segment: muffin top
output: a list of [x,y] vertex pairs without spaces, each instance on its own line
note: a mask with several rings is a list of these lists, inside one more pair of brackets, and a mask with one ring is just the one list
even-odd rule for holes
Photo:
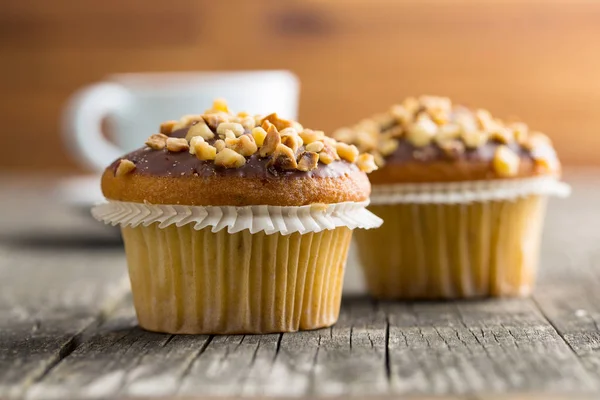
[[360,154],[356,146],[336,141],[320,131],[303,128],[298,122],[280,118],[275,114],[255,116],[242,112],[233,114],[224,100],[216,100],[211,108],[203,114],[183,116],[179,121],[167,121],[161,124],[159,133],[151,134],[143,147],[119,158],[106,169],[102,178],[102,189],[105,197],[111,200],[157,204],[233,206],[262,205],[297,206],[322,203],[328,204],[350,201],[366,201],[370,195],[370,186],[366,174],[377,168],[371,154]]
[[560,165],[551,142],[547,136],[539,132],[529,130],[528,126],[521,122],[506,122],[494,117],[485,109],[471,109],[461,105],[453,104],[447,97],[422,96],[418,98],[409,97],[400,104],[392,106],[389,111],[361,121],[353,127],[338,129],[332,136],[338,140],[355,144],[360,151],[371,153],[380,169],[369,176],[372,184],[383,184],[413,182],[441,182],[500,179],[546,175],[559,175]]

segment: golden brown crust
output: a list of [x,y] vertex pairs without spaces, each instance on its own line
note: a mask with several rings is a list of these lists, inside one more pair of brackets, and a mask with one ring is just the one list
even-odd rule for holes
[[151,176],[133,174],[122,176],[115,176],[111,170],[107,169],[102,176],[102,190],[105,197],[112,200],[142,203],[147,202],[153,204],[174,204],[208,206],[236,206],[257,205],[300,206],[321,203],[329,204],[350,201],[359,202],[367,200],[370,194],[370,186],[366,173],[357,170],[340,177],[324,178],[265,179],[241,177],[197,177],[193,176],[177,177]]

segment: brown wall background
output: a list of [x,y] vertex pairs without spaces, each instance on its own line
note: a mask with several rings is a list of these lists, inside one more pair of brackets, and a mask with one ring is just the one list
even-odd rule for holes
[[291,69],[302,81],[300,118],[305,125],[330,130],[385,108],[406,96],[423,93],[447,95],[466,103],[486,108],[500,116],[518,115],[534,128],[550,134],[566,164],[600,164],[600,1],[505,1],[283,0],[234,1],[216,0],[121,0],[0,0],[0,117],[2,121],[0,159],[1,169],[72,169],[76,167],[64,150],[59,131],[59,116],[64,102],[77,87],[102,79],[106,74],[116,72],[254,69]]

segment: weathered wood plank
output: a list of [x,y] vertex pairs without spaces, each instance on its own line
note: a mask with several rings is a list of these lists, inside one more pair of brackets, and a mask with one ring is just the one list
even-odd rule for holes
[[331,335],[322,337],[317,355],[314,375],[315,379],[313,393],[317,395],[337,395],[341,396],[354,395],[379,395],[387,393],[389,389],[386,364],[386,343],[387,323],[385,313],[368,299],[356,298],[344,302],[344,310],[338,323],[331,330]]
[[597,383],[586,371],[578,359],[553,328],[542,316],[531,301],[518,299],[473,302],[441,303],[387,304],[390,324],[389,352],[392,388],[396,393],[451,394],[462,394],[525,391],[588,391],[597,389]]
[[542,254],[542,267],[540,284],[534,295],[534,299],[541,310],[563,338],[580,358],[587,370],[595,376],[600,378],[600,294],[598,289],[600,285],[600,205],[600,174],[592,172],[573,176],[573,195],[567,201],[554,201],[550,204]]
[[98,322],[103,312],[127,290],[128,282],[124,280],[124,259],[121,251],[102,249],[89,249],[53,248],[43,249],[0,244],[0,396],[20,396],[25,388],[45,374],[47,370],[71,352],[79,342],[84,331]]
[[28,398],[64,398],[70,396],[85,398],[112,397],[116,395],[151,396],[174,393],[179,385],[179,378],[196,355],[202,351],[209,338],[208,336],[178,336],[148,332],[138,328],[129,299],[100,327],[92,334],[74,351],[51,371],[43,380],[32,387],[28,394]]

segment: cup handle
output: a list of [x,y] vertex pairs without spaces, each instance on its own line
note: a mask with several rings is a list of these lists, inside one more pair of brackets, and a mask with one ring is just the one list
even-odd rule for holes
[[72,155],[82,164],[96,171],[102,171],[107,165],[123,154],[123,150],[105,138],[102,133],[101,124],[103,119],[121,109],[129,102],[130,93],[123,87],[113,83],[99,83],[85,87],[74,94],[69,100],[63,114],[63,130],[65,143]]

